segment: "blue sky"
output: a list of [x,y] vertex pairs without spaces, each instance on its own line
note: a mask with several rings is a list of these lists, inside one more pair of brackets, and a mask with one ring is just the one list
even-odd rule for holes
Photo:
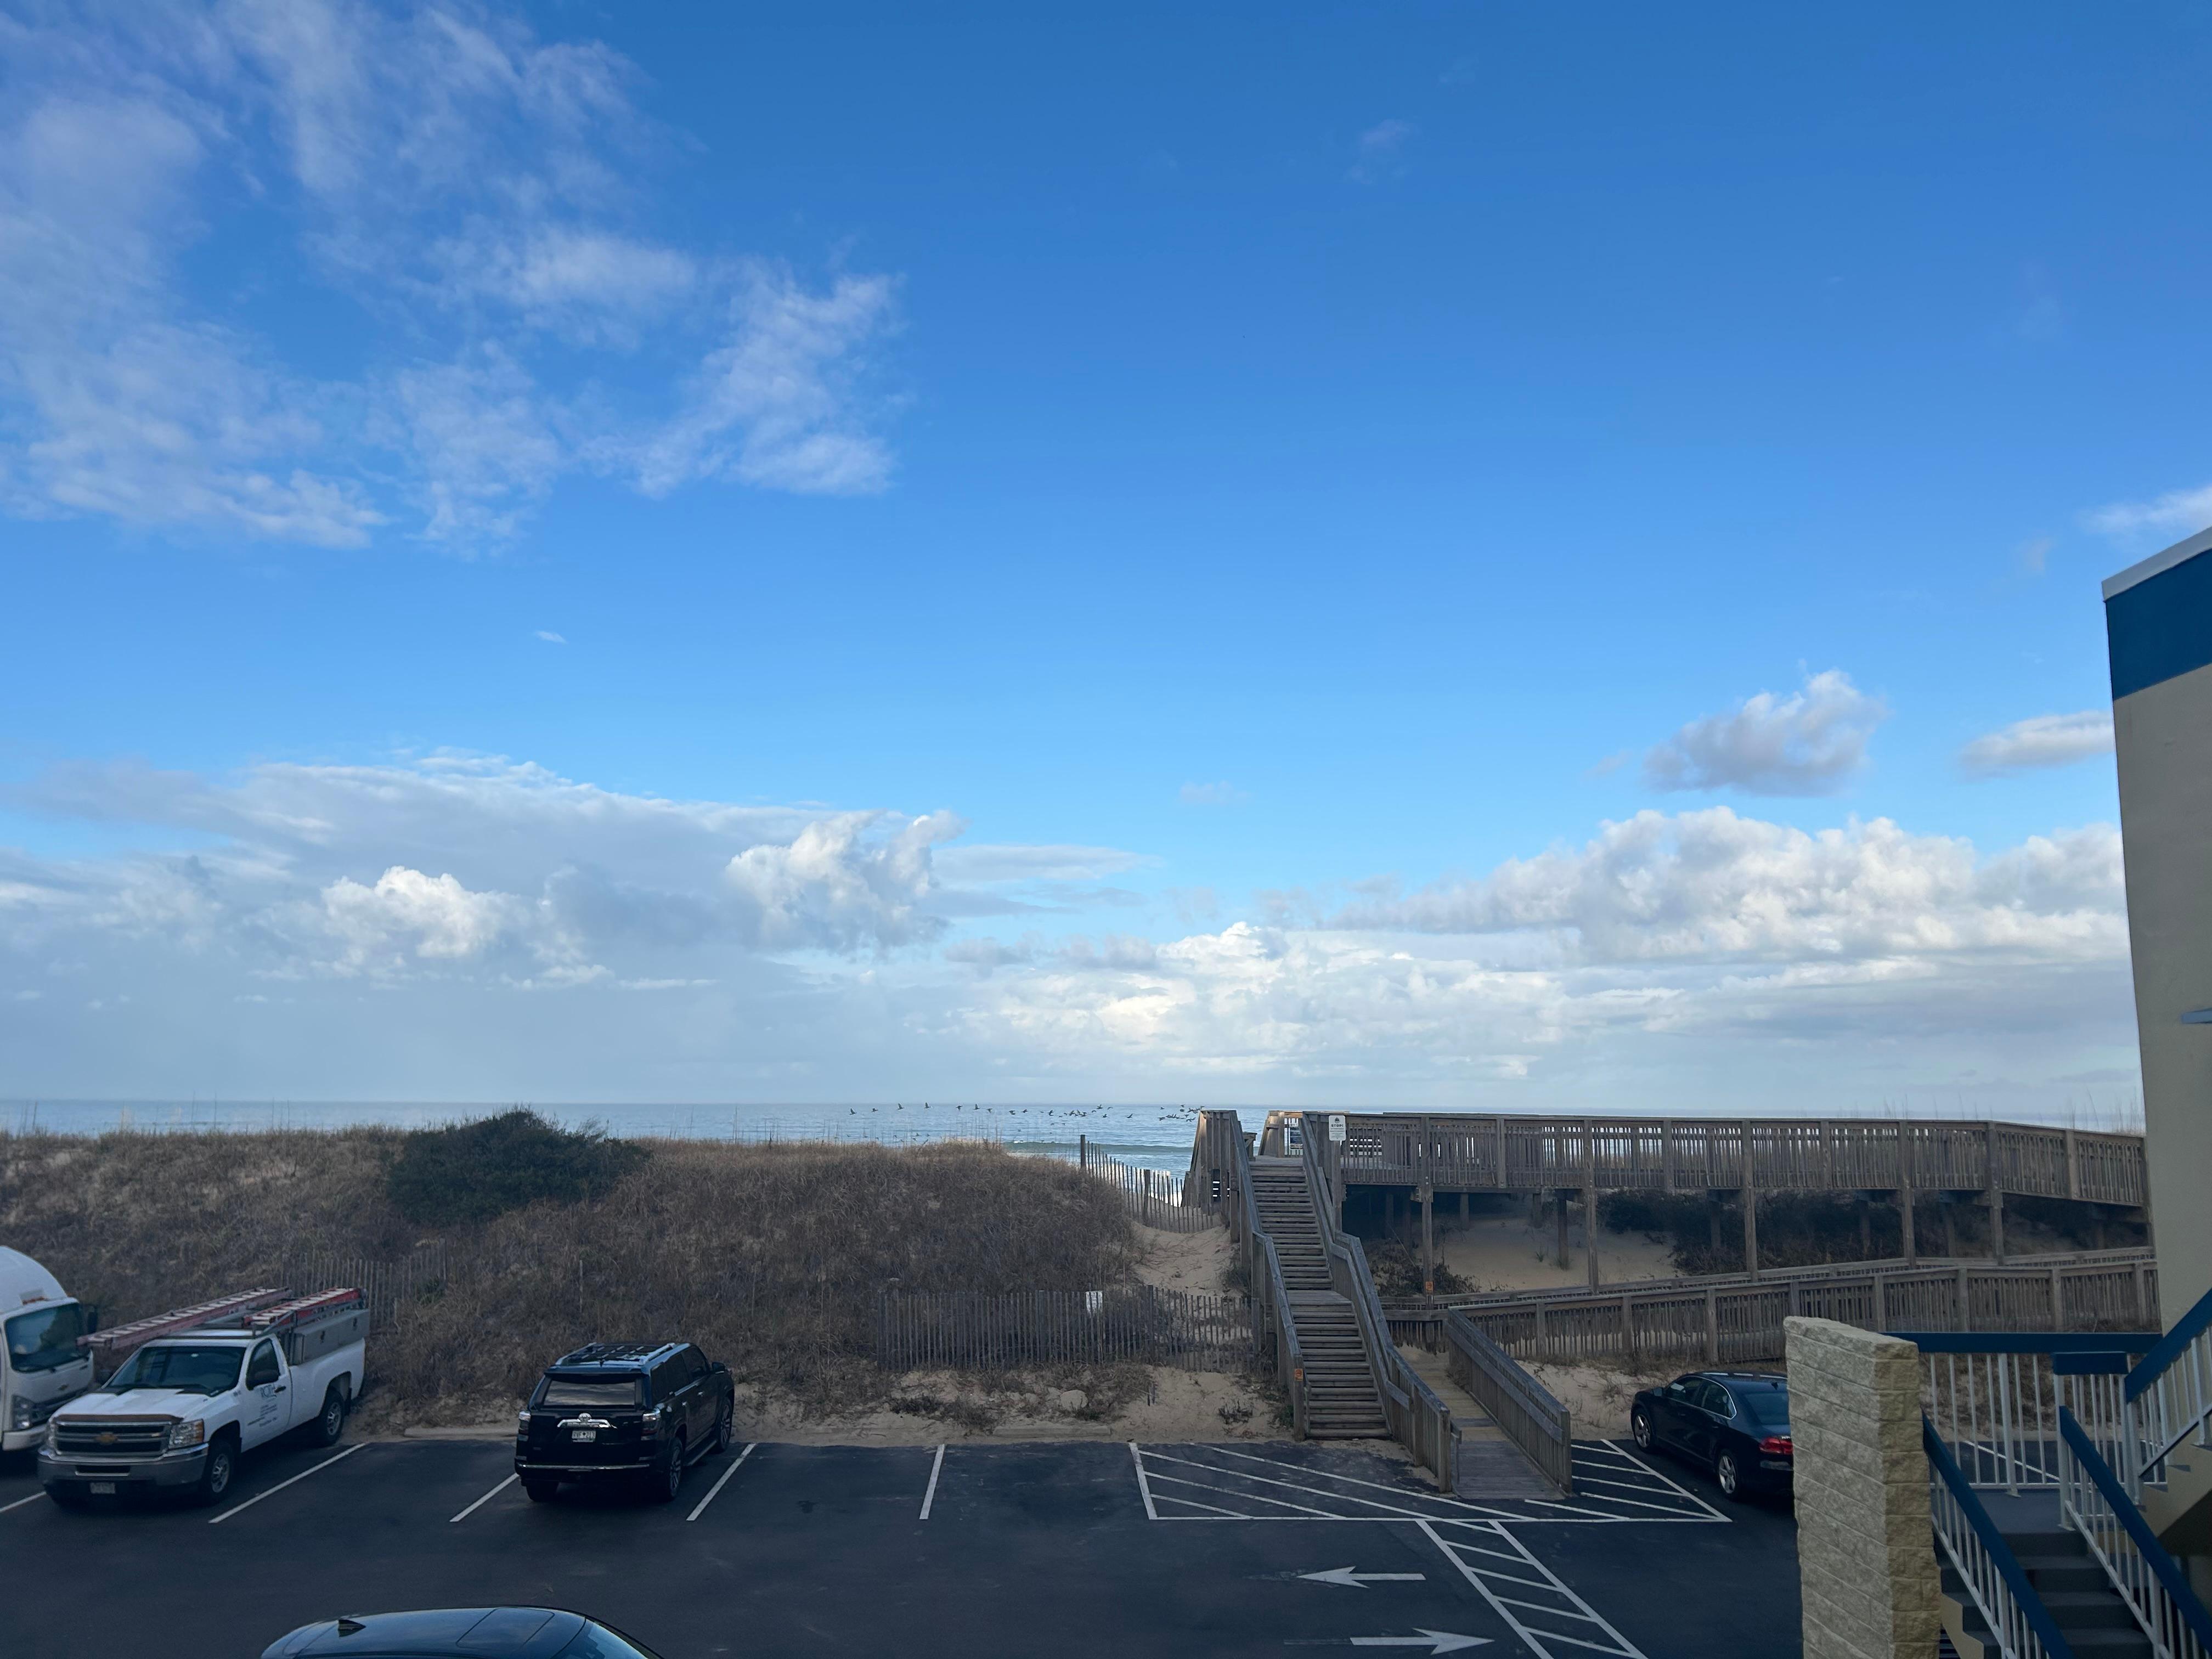
[[2212,520],[2202,413],[2205,20],[2184,8],[1895,7],[1831,15],[1543,8],[988,9],[336,6],[0,7],[0,1095],[1464,1101],[1482,1107],[1851,1109],[1942,1099],[2051,1113],[2127,1098],[2135,1077],[2097,579]]

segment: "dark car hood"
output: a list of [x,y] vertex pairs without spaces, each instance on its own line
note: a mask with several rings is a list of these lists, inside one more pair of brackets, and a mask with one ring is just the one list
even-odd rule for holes
[[581,1627],[585,1620],[574,1613],[539,1608],[477,1607],[350,1615],[343,1621],[330,1620],[297,1629],[266,1650],[263,1659],[319,1659],[320,1656],[349,1656],[353,1659],[399,1659],[411,1656],[501,1659],[537,1659],[556,1653]]

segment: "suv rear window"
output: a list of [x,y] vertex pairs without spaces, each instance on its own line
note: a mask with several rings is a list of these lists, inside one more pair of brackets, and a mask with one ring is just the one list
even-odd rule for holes
[[580,1379],[549,1376],[544,1380],[537,1405],[551,1407],[635,1407],[639,1402],[640,1379],[634,1376],[603,1379]]

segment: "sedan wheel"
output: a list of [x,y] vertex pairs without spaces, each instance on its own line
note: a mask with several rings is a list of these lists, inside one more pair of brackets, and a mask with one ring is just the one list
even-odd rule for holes
[[1724,1496],[1733,1500],[1741,1498],[1740,1470],[1735,1454],[1723,1450],[1717,1458],[1715,1468],[1716,1478]]
[[1649,1452],[1653,1448],[1653,1436],[1650,1419],[1646,1413],[1640,1408],[1632,1413],[1631,1425],[1632,1437],[1639,1449]]

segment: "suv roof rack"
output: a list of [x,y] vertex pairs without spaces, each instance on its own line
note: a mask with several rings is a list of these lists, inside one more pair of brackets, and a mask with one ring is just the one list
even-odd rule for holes
[[684,1346],[676,1342],[597,1342],[587,1344],[564,1355],[554,1362],[556,1366],[599,1364],[641,1364],[665,1352]]

